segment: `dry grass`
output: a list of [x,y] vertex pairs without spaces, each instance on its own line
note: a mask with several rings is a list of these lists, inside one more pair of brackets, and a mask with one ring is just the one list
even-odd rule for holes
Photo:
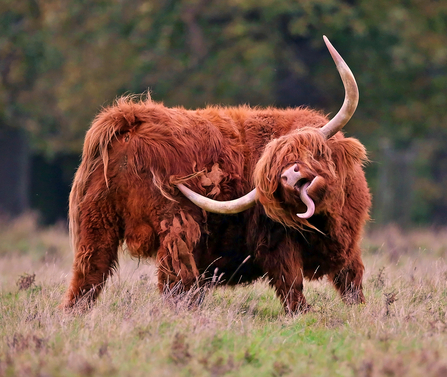
[[307,283],[305,293],[314,310],[306,315],[286,316],[279,302],[265,281],[234,289],[219,287],[207,293],[200,307],[189,306],[188,297],[177,299],[157,294],[155,266],[121,257],[119,272],[107,285],[96,306],[86,313],[68,314],[56,309],[66,287],[72,257],[67,236],[61,227],[38,229],[34,218],[30,216],[15,222],[0,224],[0,376],[254,376],[287,376],[306,375],[347,376],[447,376],[447,230],[419,230],[404,234],[397,228],[371,232],[364,242],[366,271],[365,286],[366,305],[346,307],[326,281]]

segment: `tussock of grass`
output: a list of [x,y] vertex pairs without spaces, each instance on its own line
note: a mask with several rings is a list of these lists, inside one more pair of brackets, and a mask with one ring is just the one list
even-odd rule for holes
[[[285,316],[280,302],[265,280],[237,288],[219,287],[207,291],[200,305],[192,305],[188,294],[178,298],[157,293],[155,267],[150,263],[139,263],[122,256],[118,273],[109,281],[95,306],[85,313],[63,313],[57,307],[66,288],[72,257],[66,232],[59,228],[39,230],[30,218],[13,223],[0,231],[0,376],[286,376],[309,375],[340,376],[447,376],[447,250],[447,230],[421,230],[405,234],[396,228],[369,234],[364,243],[366,272],[364,285],[367,303],[359,306],[345,306],[327,281],[305,283],[305,294],[313,309],[307,315]],[[56,250],[48,257],[48,248],[56,246]],[[21,290],[17,284],[21,278],[24,283]]]

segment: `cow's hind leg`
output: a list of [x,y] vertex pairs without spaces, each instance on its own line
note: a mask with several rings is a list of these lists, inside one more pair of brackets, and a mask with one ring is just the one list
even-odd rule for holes
[[364,266],[359,255],[359,257],[353,259],[350,264],[337,273],[329,275],[329,277],[332,281],[335,287],[339,292],[343,300],[348,304],[356,304],[365,303],[365,298],[362,289],[362,283],[364,268]]
[[63,303],[61,307],[68,308],[79,302],[88,306],[95,300],[103,287],[107,278],[111,275],[117,264],[117,256],[120,236],[119,233],[119,219],[111,205],[104,200],[97,202],[92,200],[83,202],[80,207],[79,229],[74,236],[75,240],[75,251],[73,267],[73,275]]

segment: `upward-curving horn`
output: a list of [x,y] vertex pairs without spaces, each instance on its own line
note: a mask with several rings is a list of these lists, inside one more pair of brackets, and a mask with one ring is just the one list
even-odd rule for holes
[[344,127],[351,118],[356,110],[359,98],[359,94],[357,84],[353,74],[348,66],[340,55],[332,45],[326,36],[323,36],[324,41],[335,63],[344,85],[345,91],[345,98],[342,106],[337,114],[325,125],[321,128],[321,132],[327,140],[334,135]]
[[[350,69],[336,50],[329,41],[327,37],[323,36],[326,45],[335,63],[344,85],[345,91],[345,97],[343,105],[337,114],[325,125],[320,130],[327,140],[340,130],[350,120],[356,109],[359,97],[358,88],[354,77]],[[199,207],[209,212],[224,214],[235,214],[247,210],[255,205],[257,198],[257,192],[256,188],[242,197],[231,201],[217,201],[198,194],[182,184],[176,185],[182,193],[191,201]]]
[[193,191],[187,187],[182,184],[178,184],[177,186],[182,193],[191,201],[199,207],[209,212],[215,213],[226,214],[234,214],[239,213],[250,208],[254,206],[256,202],[257,191],[258,190],[254,189],[250,192],[242,197],[234,200],[228,201],[216,201],[201,195]]

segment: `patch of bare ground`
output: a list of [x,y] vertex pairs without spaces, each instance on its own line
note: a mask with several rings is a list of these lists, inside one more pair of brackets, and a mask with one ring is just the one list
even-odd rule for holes
[[177,296],[167,293],[161,296],[156,289],[156,272],[153,263],[133,260],[123,255],[116,275],[109,281],[95,306],[87,311],[67,313],[57,309],[67,284],[72,256],[67,235],[62,226],[40,230],[32,216],[10,223],[3,223],[0,229],[0,376],[268,376],[326,375],[337,376],[443,376],[447,374],[447,229],[403,231],[393,227],[368,233],[364,241],[365,276],[364,285],[367,303],[359,306],[345,306],[326,280],[306,284],[305,293],[312,308],[310,313],[291,316],[283,313],[281,304],[265,280],[235,288],[219,287]]

